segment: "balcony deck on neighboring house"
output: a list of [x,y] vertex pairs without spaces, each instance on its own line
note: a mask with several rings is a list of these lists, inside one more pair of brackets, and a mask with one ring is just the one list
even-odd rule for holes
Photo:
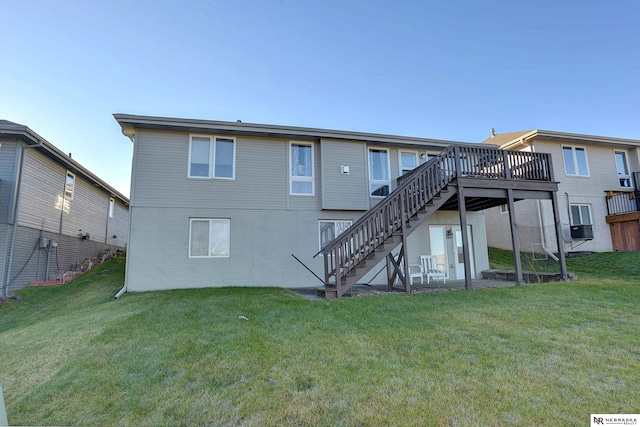
[[614,251],[636,251],[640,250],[640,189],[640,172],[633,172],[634,189],[629,191],[616,193],[617,194],[610,193],[606,195],[607,213],[606,222],[610,225],[612,244]]
[[[554,180],[551,156],[547,154],[504,150],[466,145],[453,145],[436,157],[397,179],[397,188],[323,249],[325,268],[325,287],[318,292],[326,298],[339,298],[356,285],[361,278],[385,258],[386,262],[388,290],[395,290],[398,286],[407,293],[411,292],[410,279],[403,273],[409,271],[406,237],[438,210],[459,210],[465,270],[464,288],[472,288],[469,245],[466,211],[477,211],[508,204],[514,255],[516,283],[523,283],[523,276],[514,205],[516,201],[526,199],[546,199],[552,201],[557,243],[562,241],[557,198],[558,183]],[[561,275],[563,279],[567,278],[563,245],[558,243]]]

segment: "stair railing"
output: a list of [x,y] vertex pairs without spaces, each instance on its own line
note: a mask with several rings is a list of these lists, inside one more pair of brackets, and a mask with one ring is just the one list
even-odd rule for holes
[[546,181],[552,181],[550,154],[503,150],[493,148],[455,145],[449,147],[434,158],[403,175],[397,179],[397,188],[366,213],[344,232],[323,248],[325,272],[325,284],[338,286],[346,275],[361,263],[389,238],[402,228],[402,221],[407,221],[422,209],[453,180],[459,177],[477,177],[487,179],[520,179]]
[[323,250],[325,269],[325,284],[340,283],[343,277],[363,261],[398,230],[402,227],[402,222],[413,216],[421,209],[455,177],[455,147],[448,148],[439,155],[409,172],[410,179],[405,179],[397,188],[326,246]]

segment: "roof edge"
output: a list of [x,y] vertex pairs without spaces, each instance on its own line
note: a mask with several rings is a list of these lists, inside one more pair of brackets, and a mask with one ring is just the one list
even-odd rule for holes
[[[617,145],[640,146],[640,140],[633,139],[593,135],[554,131],[540,129],[536,129],[531,131],[524,131],[517,136],[510,140],[501,144],[499,148],[509,149],[525,143],[529,140],[534,138],[553,139],[562,140],[570,142],[589,143],[594,143],[604,145]],[[484,141],[489,143],[491,138]]]
[[101,187],[113,197],[117,198],[127,205],[130,203],[129,199],[113,187],[78,162],[71,158],[51,143],[26,126],[14,123],[15,124],[0,124],[0,135],[6,135],[22,139],[27,142],[31,141],[35,144],[39,144],[42,149],[48,152],[51,156],[55,157],[57,161],[69,169],[79,173],[95,185]]
[[118,113],[112,114],[122,128],[123,133],[131,139],[136,128],[184,131],[206,130],[227,132],[244,135],[313,138],[327,138],[357,140],[384,143],[433,145],[444,147],[453,144],[470,144],[477,145],[476,143],[385,134],[315,128],[240,122],[235,122],[151,116],[134,115]]

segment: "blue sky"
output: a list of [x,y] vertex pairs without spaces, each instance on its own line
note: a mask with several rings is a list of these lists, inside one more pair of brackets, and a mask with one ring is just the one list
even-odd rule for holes
[[0,0],[1,21],[0,32],[0,118],[25,124],[128,196],[132,145],[121,133],[112,113],[123,113],[252,122],[395,134],[473,142],[483,141],[493,126],[498,133],[538,128],[551,130],[640,139],[640,2],[636,0],[424,1],[333,0],[81,1]]

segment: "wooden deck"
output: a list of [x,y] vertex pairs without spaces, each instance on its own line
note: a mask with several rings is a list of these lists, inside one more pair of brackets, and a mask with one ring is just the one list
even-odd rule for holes
[[[406,240],[408,235],[438,210],[459,210],[465,266],[465,286],[468,290],[472,285],[466,211],[478,211],[505,204],[509,207],[516,276],[516,283],[523,283],[520,249],[514,214],[516,201],[526,199],[548,199],[552,201],[558,245],[561,276],[566,279],[566,272],[556,192],[558,184],[554,179],[550,154],[513,151],[471,146],[451,146],[440,155],[397,179],[397,188],[323,249],[325,268],[325,288],[319,291],[325,298],[339,298],[356,285],[361,278],[382,260],[386,258],[388,290],[394,290],[399,280],[404,291],[410,293],[412,287],[403,272],[409,271]],[[393,255],[392,251],[400,246],[399,255]]]

